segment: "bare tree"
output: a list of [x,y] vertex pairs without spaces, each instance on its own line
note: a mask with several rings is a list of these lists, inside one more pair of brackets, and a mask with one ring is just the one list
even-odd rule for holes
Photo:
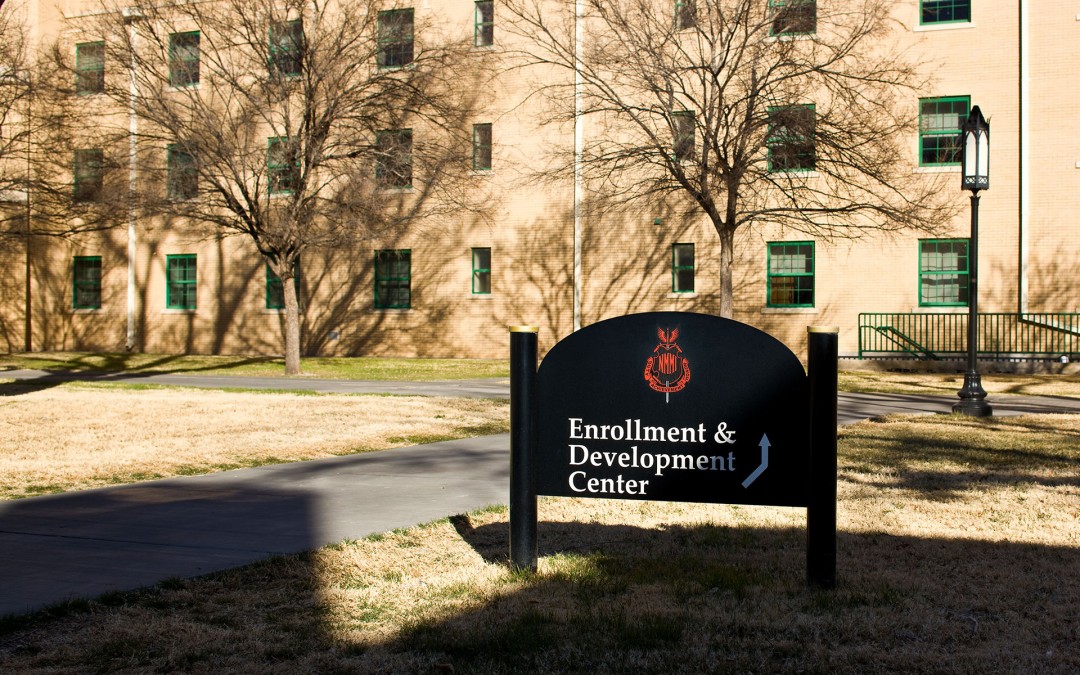
[[614,203],[653,199],[681,200],[710,219],[721,242],[719,315],[733,316],[732,274],[734,237],[738,229],[775,225],[823,238],[857,237],[869,231],[936,228],[954,213],[954,207],[939,198],[941,176],[915,175],[907,143],[916,129],[915,93],[922,87],[918,68],[895,43],[896,32],[886,0],[850,0],[817,4],[815,0],[584,0],[576,17],[574,0],[507,0],[510,27],[528,46],[519,54],[520,64],[564,71],[566,77],[539,83],[553,103],[550,123],[585,122],[588,135],[579,156],[565,149],[547,177],[563,179],[577,168],[591,191]]
[[300,373],[300,320],[294,279],[302,252],[311,248],[334,249],[368,238],[389,236],[440,210],[470,208],[461,178],[467,174],[471,138],[465,126],[480,87],[467,74],[484,72],[463,41],[452,39],[410,8],[389,8],[379,1],[267,0],[166,4],[137,0],[105,14],[85,30],[102,36],[110,69],[125,70],[127,77],[108,80],[103,89],[118,110],[133,104],[139,147],[139,199],[145,212],[183,218],[194,226],[205,222],[218,233],[247,236],[282,283],[285,312],[284,346],[287,375]]

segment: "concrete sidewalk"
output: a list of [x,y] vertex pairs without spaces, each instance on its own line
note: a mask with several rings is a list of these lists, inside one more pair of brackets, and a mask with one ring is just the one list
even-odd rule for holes
[[[66,600],[149,586],[171,577],[192,577],[242,565],[275,555],[301,552],[346,538],[357,538],[465,512],[490,504],[508,503],[509,435],[497,435],[342,457],[163,480],[0,503],[0,615],[24,613]],[[840,394],[838,423],[842,424],[891,413],[949,413],[955,398],[889,394]],[[992,397],[996,416],[1044,412],[1080,412],[1080,401],[1066,398]],[[301,388],[358,393],[358,382],[272,378],[243,378],[261,381],[258,388]],[[97,381],[161,381],[161,377],[182,378],[188,386],[246,386],[233,378],[179,375],[129,378],[120,376],[96,377]],[[505,381],[487,380],[457,385],[458,395],[505,397],[509,392]],[[382,383],[375,391],[449,396],[441,383]],[[49,386],[40,376],[32,373],[23,379]],[[279,379],[287,384],[281,387],[271,385]],[[10,370],[0,377],[14,377]]]

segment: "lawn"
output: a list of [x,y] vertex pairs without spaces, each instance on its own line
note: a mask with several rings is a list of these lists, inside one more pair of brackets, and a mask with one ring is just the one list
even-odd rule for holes
[[193,580],[169,580],[157,588],[84,602],[5,622],[0,643],[0,669],[12,672],[189,672],[601,673],[803,672],[1080,673],[1080,416],[1040,416],[980,420],[947,416],[885,417],[840,430],[838,504],[838,587],[831,591],[808,589],[805,583],[805,513],[802,509],[550,498],[540,500],[540,568],[536,574],[515,573],[506,567],[507,512],[498,507]]

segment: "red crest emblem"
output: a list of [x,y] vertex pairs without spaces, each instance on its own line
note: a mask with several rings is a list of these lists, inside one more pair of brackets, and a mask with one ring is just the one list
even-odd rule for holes
[[662,328],[658,328],[659,344],[653,349],[653,356],[649,357],[644,370],[644,377],[651,389],[668,395],[683,390],[690,378],[690,366],[677,343],[679,329],[675,328],[668,331]]

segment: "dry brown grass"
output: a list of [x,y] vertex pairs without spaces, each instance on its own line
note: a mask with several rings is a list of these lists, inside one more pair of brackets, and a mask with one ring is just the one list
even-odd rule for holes
[[449,438],[503,432],[509,427],[506,402],[456,398],[248,393],[172,388],[128,388],[71,384],[39,390],[21,389],[19,384],[0,385],[0,419],[4,440],[0,448],[0,498],[8,499],[51,492],[75,490],[123,482],[368,451]]
[[[889,372],[866,370],[844,370],[839,373],[839,387],[841,391],[939,395],[954,396],[963,385],[964,378],[963,373]],[[983,373],[981,380],[984,388],[990,394],[1053,396],[1080,398],[1080,374],[1039,374]]]
[[511,573],[505,565],[508,527],[506,509],[493,509],[195,580],[172,580],[154,591],[113,597],[50,617],[13,625],[0,641],[0,669],[22,672],[346,672],[609,673],[796,672],[1080,673],[1080,415],[981,420],[934,416],[888,418],[843,429],[840,441],[838,588],[832,591],[809,590],[804,583],[804,510],[783,508],[543,498],[540,504],[541,569],[535,575]]

